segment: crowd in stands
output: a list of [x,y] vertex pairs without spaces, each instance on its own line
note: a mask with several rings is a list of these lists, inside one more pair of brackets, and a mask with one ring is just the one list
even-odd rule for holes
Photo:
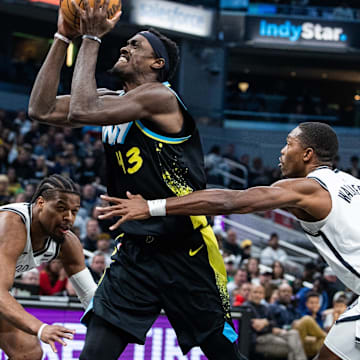
[[219,243],[224,259],[228,276],[228,288],[232,308],[240,307],[249,311],[251,319],[251,350],[250,359],[256,360],[271,359],[305,360],[310,359],[317,354],[323,343],[327,333],[334,323],[356,297],[352,292],[345,288],[337,278],[333,271],[322,262],[306,264],[303,276],[296,278],[286,276],[285,272],[287,257],[286,252],[278,247],[278,237],[275,232],[269,236],[268,246],[262,250],[259,257],[252,257],[252,241],[248,239],[238,241],[235,229],[230,229],[226,232],[215,229]]
[[[214,145],[205,156],[205,167],[207,174],[208,184],[220,186],[233,189],[242,189],[253,186],[258,186],[269,185],[281,179],[281,172],[279,167],[269,167],[264,164],[262,158],[257,156],[251,158],[249,154],[236,155],[236,149],[234,144],[229,144],[222,149],[219,145]],[[339,155],[334,159],[334,168],[347,172],[357,178],[360,178],[360,169],[359,158],[356,154],[350,157],[350,167],[342,168]],[[246,184],[239,182],[239,179],[246,179]],[[242,166],[241,168],[234,165],[234,162]],[[235,176],[236,178],[229,177],[228,174]]]

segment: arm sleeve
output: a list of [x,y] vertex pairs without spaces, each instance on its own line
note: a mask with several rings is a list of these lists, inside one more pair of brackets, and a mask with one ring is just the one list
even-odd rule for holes
[[97,288],[97,286],[92,277],[87,267],[79,272],[71,276],[70,280],[79,299],[85,309],[87,308],[91,300],[92,299]]

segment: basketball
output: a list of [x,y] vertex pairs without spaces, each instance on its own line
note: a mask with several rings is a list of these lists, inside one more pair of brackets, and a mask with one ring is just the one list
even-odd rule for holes
[[[80,20],[79,16],[76,11],[75,7],[73,5],[71,0],[60,0],[60,5],[63,13],[64,19],[68,24],[75,28],[79,28],[80,24]],[[108,7],[108,19],[112,19],[115,15],[121,8],[122,5],[121,0],[110,0]],[[79,6],[80,8],[84,9],[84,0],[74,0]],[[93,7],[95,0],[88,0],[91,7]],[[106,0],[101,0],[102,5]]]

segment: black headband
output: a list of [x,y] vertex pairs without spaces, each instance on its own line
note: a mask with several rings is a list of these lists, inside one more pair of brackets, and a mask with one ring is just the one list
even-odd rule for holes
[[159,37],[149,31],[141,31],[143,32],[139,32],[139,34],[147,39],[153,49],[155,54],[157,58],[163,58],[165,62],[165,63],[164,67],[160,70],[161,72],[161,81],[163,81],[167,80],[169,71],[169,58],[168,53],[165,46],[161,40],[160,41]]

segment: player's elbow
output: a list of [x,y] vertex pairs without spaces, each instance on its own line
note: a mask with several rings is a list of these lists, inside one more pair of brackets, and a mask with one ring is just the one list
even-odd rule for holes
[[70,126],[81,126],[85,125],[89,123],[88,118],[89,120],[89,114],[85,112],[81,111],[70,111],[67,117],[67,121]]

